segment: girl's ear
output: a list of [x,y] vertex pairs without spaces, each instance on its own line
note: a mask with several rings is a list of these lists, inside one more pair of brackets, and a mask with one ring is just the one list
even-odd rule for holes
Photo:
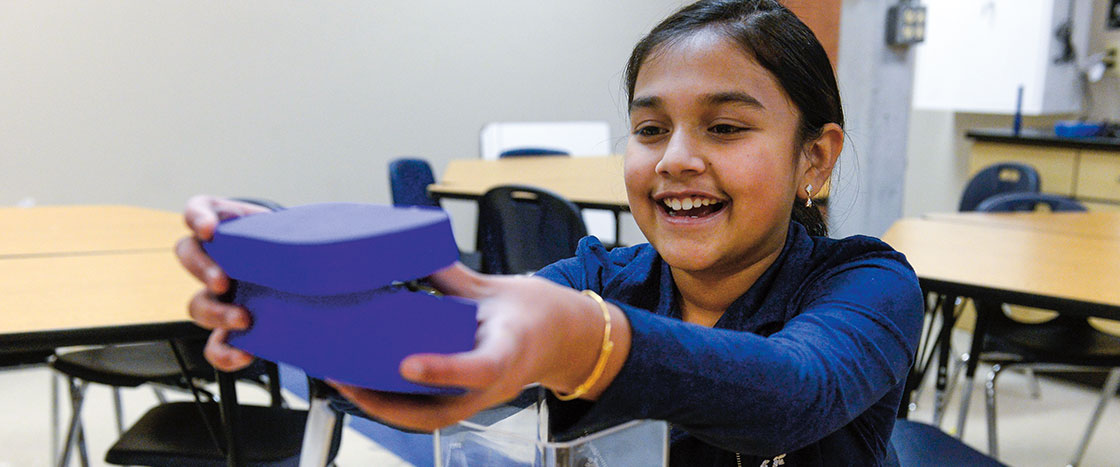
[[820,136],[814,140],[806,144],[802,153],[803,157],[801,180],[798,193],[799,197],[805,196],[805,189],[806,185],[812,185],[812,194],[819,192],[831,176],[832,171],[843,147],[844,135],[842,128],[837,124],[829,122],[822,127]]

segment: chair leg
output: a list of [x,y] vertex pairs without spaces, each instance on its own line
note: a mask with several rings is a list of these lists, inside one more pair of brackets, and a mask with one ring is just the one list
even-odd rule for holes
[[970,403],[971,395],[973,388],[974,379],[972,375],[966,375],[961,392],[961,399],[959,411],[959,418],[957,423],[956,436],[959,439],[963,439],[964,430]]
[[118,435],[123,435],[124,431],[123,410],[123,406],[119,387],[112,387],[114,408],[116,418],[116,422],[118,430]]
[[1087,428],[1069,465],[1072,466],[1077,466],[1080,462],[1102,414],[1109,401],[1114,397],[1120,385],[1120,368],[1114,368],[1110,372],[1102,390],[1101,396],[1095,409],[1091,417]]
[[999,364],[994,364],[989,373],[985,385],[986,407],[986,413],[988,429],[988,443],[989,447],[988,452],[989,456],[998,459],[998,444],[996,418],[996,381],[1001,372],[1004,368]]
[[57,465],[59,460],[59,448],[60,428],[59,424],[60,420],[59,389],[59,382],[62,376],[54,371],[50,371],[51,385],[51,438],[50,442],[51,460],[51,465]]
[[[79,452],[83,458],[85,457],[84,440],[80,419],[81,408],[84,401],[84,391],[88,383],[84,382],[78,382],[73,378],[69,378],[69,388],[71,401],[72,413],[71,420],[68,427],[66,440],[62,448],[61,456],[57,464],[60,467],[64,467],[68,466],[71,449],[77,438]],[[87,465],[89,460],[83,459],[83,465]]]
[[77,433],[77,447],[79,454],[79,459],[81,467],[89,467],[89,458],[86,446],[86,439],[84,436],[84,428],[81,422],[79,421]]
[[959,380],[961,371],[966,367],[970,358],[969,353],[962,353],[955,361],[944,389],[935,394],[934,418],[933,425],[940,427],[944,416],[945,409],[951,402],[955,390]]
[[1033,399],[1039,399],[1041,395],[1041,390],[1040,383],[1033,369],[1028,368],[1023,371],[1028,380],[1029,393]]
[[151,385],[154,394],[157,400],[161,404],[165,404],[167,401],[165,396],[161,390],[157,387],[155,385]]

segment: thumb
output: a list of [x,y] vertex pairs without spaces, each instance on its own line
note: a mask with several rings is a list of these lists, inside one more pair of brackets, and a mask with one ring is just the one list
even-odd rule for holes
[[485,291],[488,280],[487,276],[478,273],[468,268],[458,261],[450,266],[434,273],[428,278],[438,290],[444,294],[473,299],[480,299],[486,295]]
[[508,377],[508,357],[513,350],[511,340],[499,339],[490,339],[480,344],[479,348],[466,352],[454,354],[415,354],[405,358],[400,365],[400,373],[405,379],[418,383],[439,386],[448,386],[476,390],[488,388],[504,376]]

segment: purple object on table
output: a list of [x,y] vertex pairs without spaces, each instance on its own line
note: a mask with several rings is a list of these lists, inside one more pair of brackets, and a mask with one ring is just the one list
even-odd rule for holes
[[441,210],[341,203],[330,203],[299,207],[229,220],[219,224],[213,240],[202,246],[236,283],[232,302],[244,306],[254,316],[252,329],[232,335],[230,342],[237,347],[264,358],[298,366],[314,377],[327,378],[376,390],[430,394],[462,392],[458,389],[421,386],[404,380],[399,376],[399,363],[405,356],[417,353],[454,353],[472,350],[476,328],[475,302],[454,297],[440,297],[410,290],[394,282],[420,279],[453,263],[459,257],[447,215]]

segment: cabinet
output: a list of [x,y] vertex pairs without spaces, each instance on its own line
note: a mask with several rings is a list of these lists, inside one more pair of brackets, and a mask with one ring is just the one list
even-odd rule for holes
[[976,142],[972,148],[969,169],[969,177],[990,165],[1001,162],[1022,162],[1035,168],[1039,173],[1041,180],[1041,191],[1068,196],[1074,196],[1074,183],[1077,166],[1078,151],[1074,149],[1039,147],[1033,146],[1000,143]]
[[920,109],[981,113],[1014,114],[1019,85],[1024,89],[1022,112],[1027,115],[1079,113],[1081,100],[1076,56],[1066,61],[1066,42],[1057,33],[1068,20],[1073,25],[1069,41],[1077,53],[1088,50],[1091,21],[1091,2],[1067,0],[927,0],[927,39],[916,48],[913,107]]
[[1103,143],[1093,147],[1080,147],[1076,141],[1059,141],[1054,138],[1034,139],[1027,137],[1015,139],[1001,136],[1005,141],[984,140],[985,135],[970,132],[969,136],[977,139],[972,145],[969,162],[969,176],[994,163],[1011,161],[1024,163],[1033,166],[1039,173],[1041,180],[1041,191],[1075,198],[1092,210],[1101,209],[1111,209],[1120,210],[1120,140],[1114,149]]
[[1076,197],[1097,200],[1101,200],[1120,203],[1120,152],[1107,153],[1103,151],[1084,150],[1080,155],[1078,175],[1076,186]]

